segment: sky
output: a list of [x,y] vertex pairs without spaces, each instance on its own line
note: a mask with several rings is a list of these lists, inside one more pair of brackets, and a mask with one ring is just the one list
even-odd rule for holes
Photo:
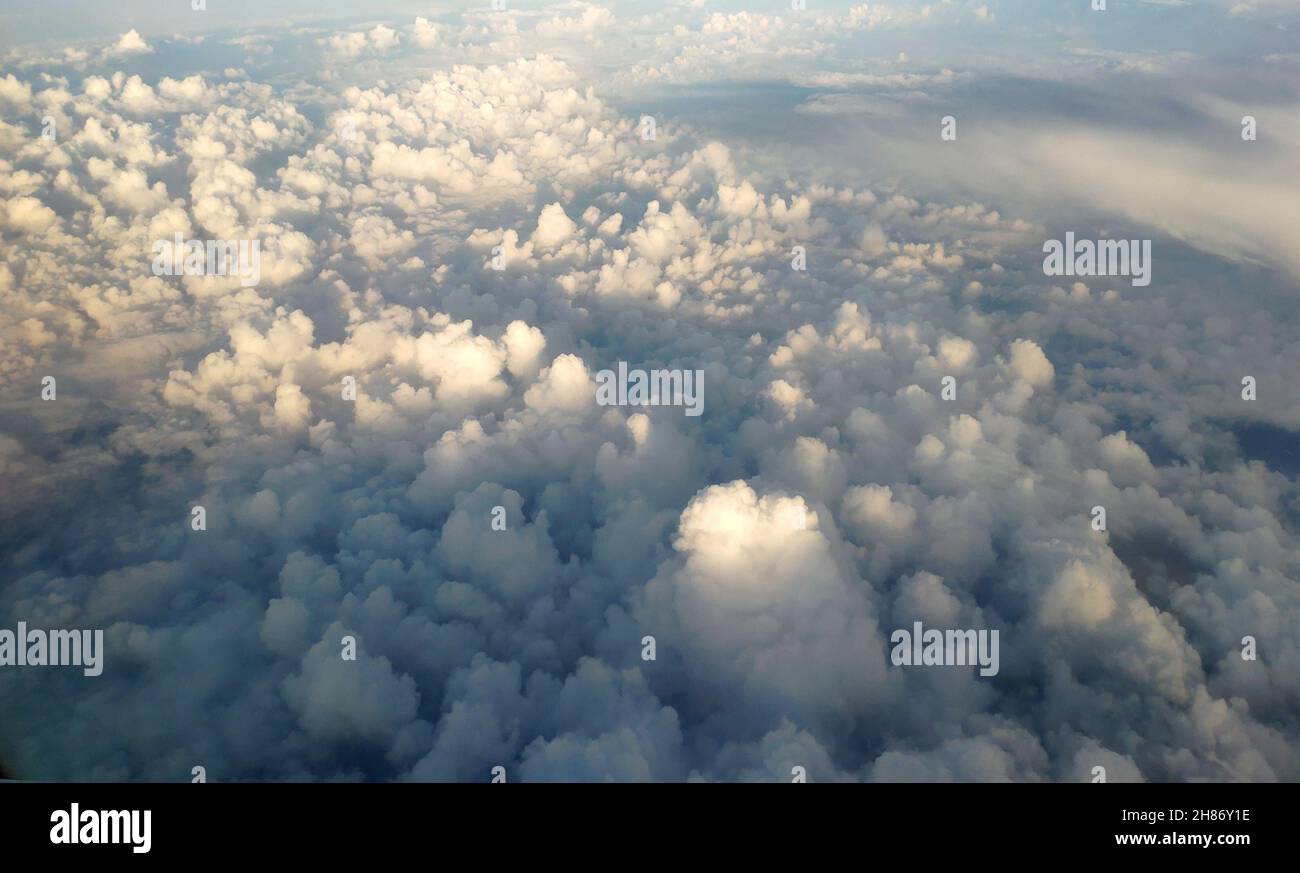
[[[1010,0],[534,3],[470,4],[302,2],[0,3],[0,628],[102,629],[102,672],[0,661],[0,776],[47,781],[231,781],[545,781],[1071,782],[1300,780],[1300,319],[1300,1],[1288,0]],[[897,663],[896,633],[922,627],[998,633],[998,667]],[[1149,285],[1127,275],[1058,275],[1044,268],[1045,244],[1070,239],[1148,244]],[[602,404],[596,384],[620,366],[696,373],[701,406]],[[159,270],[158,245],[183,240],[258,243],[258,280]]]

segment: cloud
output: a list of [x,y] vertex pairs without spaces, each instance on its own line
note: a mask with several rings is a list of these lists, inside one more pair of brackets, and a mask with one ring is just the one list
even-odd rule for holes
[[420,48],[430,48],[437,44],[439,37],[439,27],[423,17],[417,17],[412,27],[413,40]]
[[[105,629],[105,675],[0,673],[0,762],[23,779],[177,780],[202,763],[215,780],[488,780],[499,765],[512,781],[788,781],[798,766],[814,781],[1082,781],[1103,765],[1111,781],[1298,779],[1296,533],[1297,348],[1283,153],[1293,134],[1287,83],[1253,72],[1254,101],[1234,100],[1167,51],[1135,58],[1033,50],[1016,74],[948,52],[957,33],[993,15],[982,3],[765,14],[679,8],[630,19],[584,3],[528,14],[442,16],[307,34],[279,28],[230,44],[242,74],[160,37],[150,69],[117,70],[118,61],[23,56],[0,83],[0,102],[25,114],[0,128],[0,531],[0,620]],[[1153,284],[1042,274],[1042,244],[1061,227],[1091,238],[1153,238]],[[1000,673],[891,664],[890,634],[914,625],[999,631]],[[704,412],[596,404],[595,374],[619,366],[702,372]],[[183,238],[259,241],[262,278],[153,275],[153,243]],[[1237,127],[1247,101],[1268,135],[1246,146]],[[964,106],[956,142],[936,136],[952,105]],[[657,88],[664,83],[708,84],[678,100]],[[36,113],[56,118],[57,136],[42,139]],[[1217,9],[1220,27],[1262,27]],[[40,400],[42,377],[57,377],[58,399]],[[206,531],[188,525],[194,506],[206,508]]]
[[124,57],[151,53],[153,50],[138,32],[133,28],[123,34],[113,46],[107,50],[106,55],[113,57]]

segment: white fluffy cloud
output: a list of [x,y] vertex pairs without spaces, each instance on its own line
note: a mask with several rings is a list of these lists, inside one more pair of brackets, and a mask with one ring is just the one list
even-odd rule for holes
[[[299,53],[302,35],[276,32],[227,44],[245,68],[118,69],[151,46],[132,30],[74,78],[53,60],[27,60],[0,81],[0,104],[26,115],[0,128],[1,554],[13,571],[0,589],[0,618],[106,628],[108,670],[94,689],[8,670],[0,679],[0,765],[30,779],[175,779],[200,759],[228,779],[485,779],[498,763],[523,780],[785,780],[796,763],[815,780],[1075,780],[1102,763],[1112,780],[1299,779],[1296,486],[1286,449],[1300,425],[1291,371],[1299,365],[1284,223],[1243,240],[1210,240],[1186,203],[1190,150],[1143,182],[1145,208],[1078,212],[1080,233],[1156,237],[1156,281],[1145,290],[1101,277],[1061,284],[1041,272],[1041,245],[1061,198],[989,198],[980,181],[912,185],[911,160],[863,147],[836,114],[765,102],[760,120],[725,85],[786,71],[830,106],[871,106],[896,133],[939,93],[984,82],[981,69],[909,71],[909,59],[862,61],[853,41],[981,25],[992,16],[983,3],[871,4],[799,17],[678,7],[631,20],[585,2],[530,15],[465,15],[358,25]],[[894,667],[887,657],[892,629],[925,626],[1000,630],[1001,673]],[[595,373],[620,365],[703,372],[703,413],[596,405]],[[153,275],[152,246],[174,236],[260,242],[262,279]],[[646,85],[705,82],[725,89],[704,114],[653,101]],[[1062,191],[1097,186],[1094,162],[1043,158]],[[44,375],[58,377],[58,400],[37,400]],[[1294,131],[1280,113],[1266,128],[1285,143]],[[202,504],[208,530],[189,529],[189,508]],[[1260,658],[1241,658],[1244,635],[1256,637]],[[656,116],[656,138],[642,138],[641,113]],[[339,657],[345,635],[359,643],[355,662]],[[1257,400],[1241,399],[1244,376],[1258,380]],[[1131,72],[1160,86],[1159,63]],[[56,119],[53,141],[32,119]]]
[[140,34],[134,28],[123,33],[116,43],[107,50],[107,55],[115,57],[123,57],[150,53],[152,49]]

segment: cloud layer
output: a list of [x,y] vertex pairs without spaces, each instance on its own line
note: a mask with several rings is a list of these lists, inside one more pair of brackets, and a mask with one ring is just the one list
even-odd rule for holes
[[[472,13],[182,40],[130,31],[71,54],[23,53],[0,81],[0,518],[2,624],[105,629],[104,675],[0,667],[0,762],[21,779],[184,780],[200,764],[213,780],[487,780],[499,765],[515,780],[787,780],[798,765],[815,781],[1085,781],[1102,764],[1113,781],[1300,779],[1300,617],[1297,472],[1296,228],[1284,219],[1296,181],[1281,170],[1300,137],[1295,69],[1284,58],[1252,73],[1266,135],[1249,146],[1238,139],[1240,105],[1203,81],[1177,89],[1179,54],[1124,71],[1200,110],[1159,124],[1223,134],[1169,148],[1058,79],[909,61],[901,49],[857,65],[858,41],[1003,27],[1015,3],[857,4],[803,15],[569,4],[536,12]],[[1154,283],[1044,277],[1041,243],[1069,229],[1094,238],[1154,239]],[[891,630],[925,626],[1000,630],[1000,674],[889,664]],[[594,374],[618,364],[704,371],[704,413],[597,405]],[[262,281],[152,274],[153,241],[183,238],[260,240]],[[1266,29],[1289,10],[1260,2],[1217,13],[1235,27]],[[1078,54],[1070,68],[1111,94],[1115,58]],[[938,120],[959,94],[973,95],[956,143],[940,141]],[[747,88],[768,89],[763,118],[746,110]],[[57,378],[57,400],[40,399],[43,376]],[[1042,96],[1006,112],[1010,92]]]

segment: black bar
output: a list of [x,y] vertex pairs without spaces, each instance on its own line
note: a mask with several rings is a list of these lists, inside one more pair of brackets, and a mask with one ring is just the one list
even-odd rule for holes
[[[566,786],[406,784],[10,784],[0,785],[0,819],[5,848],[55,859],[61,856],[225,860],[264,858],[337,862],[350,858],[373,861],[377,852],[436,853],[444,864],[466,851],[468,858],[502,858],[521,851],[533,864],[595,851],[609,858],[610,843],[625,863],[641,868],[652,855],[684,861],[696,852],[756,853],[759,859],[813,860],[836,848],[869,858],[886,848],[919,852],[918,859],[979,853],[992,860],[1087,856],[1185,858],[1196,852],[1216,861],[1230,861],[1245,852],[1286,852],[1294,843],[1289,828],[1295,793],[1291,785],[825,785],[804,788],[725,785]],[[76,803],[80,819],[90,810],[149,810],[149,852],[134,852],[129,837],[117,844],[54,844],[52,822]],[[1133,836],[1155,845],[1119,844]],[[1194,834],[1198,844],[1176,842]]]

